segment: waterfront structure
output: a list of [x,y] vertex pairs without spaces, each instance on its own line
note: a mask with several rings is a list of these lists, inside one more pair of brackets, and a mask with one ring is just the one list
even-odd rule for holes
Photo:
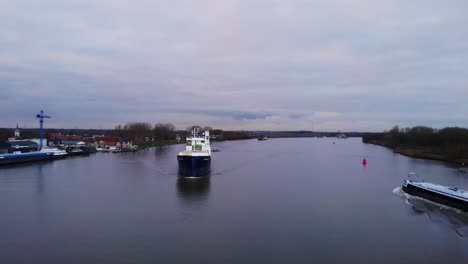
[[20,133],[20,131],[17,123],[16,128],[14,132],[14,137],[15,139],[19,139],[21,138]]
[[115,147],[119,141],[118,137],[105,137],[103,138],[102,138],[99,145],[109,147]]
[[202,135],[197,135],[199,134],[198,129],[194,129],[191,136],[186,138],[186,143],[185,150],[179,153],[177,157],[179,169],[178,170],[180,176],[185,177],[196,177],[209,176],[211,169],[211,152],[209,131],[205,131]]
[[35,115],[37,116],[35,117],[38,118],[40,123],[40,140],[39,149],[42,149],[43,145],[42,141],[43,139],[43,126],[44,118],[51,118],[50,116],[44,115],[43,109],[42,111],[41,109],[40,114]]
[[83,140],[82,139],[80,136],[76,135],[63,135],[59,133],[54,133],[50,135],[49,144],[50,145],[58,146],[59,145],[75,145],[79,142]]
[[14,138],[10,138],[9,141],[4,142],[0,142],[0,165],[8,165],[12,164],[46,160],[50,160],[54,158],[60,158],[65,157],[67,153],[63,150],[46,148],[43,148],[43,124],[44,118],[50,118],[50,116],[46,116],[42,110],[39,115],[38,113],[35,118],[39,118],[40,124],[40,139],[20,140],[20,132],[17,124],[14,134]]
[[18,152],[24,153],[29,152],[38,151],[39,149],[39,145],[35,142],[31,140],[14,140],[10,141],[0,142],[0,153],[5,153],[3,154]]
[[21,134],[20,130],[18,126],[18,125],[17,123],[15,130],[14,129],[14,133],[13,137],[8,138],[8,141],[20,140],[21,138]]

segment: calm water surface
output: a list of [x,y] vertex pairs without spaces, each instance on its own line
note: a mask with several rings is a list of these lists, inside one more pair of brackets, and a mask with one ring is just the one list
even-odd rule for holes
[[[468,189],[468,175],[458,173],[456,169],[439,162],[414,159],[395,154],[385,148],[361,143],[361,139],[331,139],[305,138],[301,139],[271,139],[267,141],[251,140],[213,143],[223,151],[213,154],[211,178],[201,181],[180,181],[177,176],[177,153],[184,145],[178,145],[134,153],[99,153],[86,157],[73,157],[53,162],[0,168],[0,263],[309,263],[314,262],[369,263],[415,263],[468,262],[468,215],[419,200],[401,195],[397,188],[412,170],[427,181]],[[361,163],[364,157],[369,164],[364,168]]]

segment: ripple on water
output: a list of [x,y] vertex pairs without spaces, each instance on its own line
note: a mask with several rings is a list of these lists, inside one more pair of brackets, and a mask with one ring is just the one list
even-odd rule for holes
[[401,186],[396,188],[392,192],[396,195],[405,198],[407,203],[416,213],[421,214],[425,214],[432,222],[448,226],[456,232],[460,237],[468,238],[468,212],[463,211],[443,204],[437,203],[427,199],[420,197],[411,195],[404,192]]

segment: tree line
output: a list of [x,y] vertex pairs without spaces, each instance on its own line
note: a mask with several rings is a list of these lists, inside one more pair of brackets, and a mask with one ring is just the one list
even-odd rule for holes
[[[39,136],[39,131],[36,129],[30,129],[26,130],[21,130],[21,137],[24,138],[38,138]],[[0,131],[0,141],[5,141],[9,139],[7,138],[10,138],[14,137],[14,129],[5,129],[1,128]]]
[[431,153],[441,155],[446,160],[450,160],[452,161],[468,159],[468,129],[457,127],[448,127],[440,129],[437,129],[425,126],[418,126],[410,128],[401,128],[395,126],[387,132],[381,133],[371,133],[363,136],[363,142],[383,145],[395,149],[409,148],[423,150],[427,153]]
[[176,138],[176,133],[175,126],[170,123],[159,123],[152,125],[149,123],[139,122],[134,123],[127,123],[122,125],[120,124],[116,126],[113,132],[116,135],[120,137],[127,137],[134,140],[139,140],[143,141],[150,140],[172,140]]
[[[124,138],[127,138],[136,142],[153,141],[168,141],[175,140],[178,134],[183,141],[187,135],[189,135],[194,128],[198,128],[199,132],[202,132],[206,130],[210,131],[210,136],[216,136],[216,140],[233,140],[254,138],[254,136],[244,131],[224,131],[221,129],[214,129],[209,126],[201,126],[199,125],[189,126],[184,130],[177,130],[173,124],[169,123],[161,123],[153,124],[145,122],[128,122],[130,123],[119,124],[114,127],[114,129],[74,129],[59,129],[49,128],[45,130],[45,138],[49,138],[49,133],[59,133],[63,135],[72,135],[89,136],[101,134]],[[39,133],[37,129],[21,129],[21,138],[39,138]],[[8,138],[13,136],[14,129],[4,129],[0,128],[0,141],[6,141]]]
[[157,140],[174,140],[177,134],[182,139],[191,134],[192,130],[197,129],[201,133],[204,131],[210,131],[211,136],[217,135],[217,140],[229,140],[248,139],[253,137],[244,131],[224,131],[220,129],[214,129],[209,126],[203,126],[197,125],[189,126],[184,130],[176,130],[174,125],[170,123],[160,123],[153,125],[149,123],[140,122],[138,123],[129,123],[117,125],[113,131],[114,135],[121,137],[127,137],[138,141]]

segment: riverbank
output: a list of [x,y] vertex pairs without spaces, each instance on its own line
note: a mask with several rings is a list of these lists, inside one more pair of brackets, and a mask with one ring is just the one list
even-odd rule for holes
[[362,142],[384,146],[393,149],[396,153],[417,158],[436,160],[459,164],[460,165],[468,163],[468,129],[457,127],[449,127],[438,129],[422,126],[401,129],[395,125],[390,131],[381,133],[369,133],[362,137]]
[[427,148],[421,147],[416,147],[400,146],[394,147],[387,143],[383,140],[366,140],[363,138],[364,143],[377,145],[389,148],[393,150],[396,153],[410,157],[422,159],[436,160],[441,161],[457,164],[468,164],[468,157],[458,158],[452,158],[445,155],[439,150],[434,148],[426,147]]
[[[166,140],[158,141],[138,142],[137,144],[139,148],[139,149],[143,149],[153,147],[159,147],[164,146],[181,144],[185,144],[185,139],[181,139],[180,141],[176,140]],[[232,138],[220,140],[212,140],[211,142],[213,145],[213,142],[232,141],[238,140],[255,139],[250,137],[251,138]]]
[[180,144],[184,144],[185,143],[183,140],[177,141],[179,140],[160,140],[162,141],[157,141],[139,142],[137,144],[139,148],[139,149],[143,149],[153,147],[158,147],[172,145]]

